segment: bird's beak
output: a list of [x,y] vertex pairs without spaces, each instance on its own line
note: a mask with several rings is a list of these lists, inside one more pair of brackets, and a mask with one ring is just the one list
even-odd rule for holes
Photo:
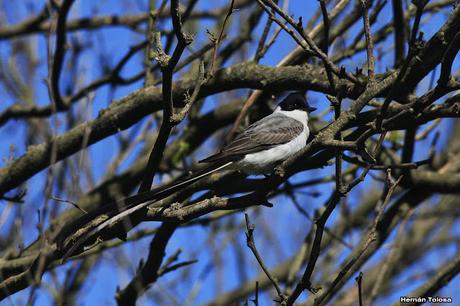
[[308,106],[304,109],[309,113],[315,111],[317,108],[309,106]]

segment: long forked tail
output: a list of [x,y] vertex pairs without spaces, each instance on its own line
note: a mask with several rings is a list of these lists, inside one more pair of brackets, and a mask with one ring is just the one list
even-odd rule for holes
[[158,188],[124,199],[124,203],[129,203],[128,205],[120,210],[117,210],[111,213],[112,215],[106,220],[92,229],[76,240],[74,244],[67,250],[61,260],[64,261],[75,253],[83,244],[106,228],[115,224],[128,217],[138,211],[152,204],[152,201],[157,201],[166,197],[172,194],[181,188],[185,187],[211,174],[227,167],[233,163],[232,161],[222,164],[214,165],[192,174],[192,176],[179,182],[168,185],[158,187]]

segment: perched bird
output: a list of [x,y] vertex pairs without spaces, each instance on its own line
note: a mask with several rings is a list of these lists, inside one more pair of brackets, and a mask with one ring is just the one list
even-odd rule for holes
[[204,159],[199,163],[225,163],[226,167],[244,172],[248,174],[268,174],[272,172],[275,165],[291,156],[300,150],[305,146],[309,136],[308,117],[308,113],[317,109],[309,106],[304,96],[299,93],[292,93],[285,98],[276,108],[273,113],[252,124],[232,141],[225,146],[216,154]]
[[122,210],[114,212],[103,222],[77,240],[65,254],[64,259],[70,255],[90,238],[107,227],[114,224],[140,210],[152,204],[152,199],[161,199],[186,186],[217,171],[224,169],[234,169],[250,174],[269,174],[273,171],[275,166],[301,150],[306,144],[310,133],[308,125],[308,113],[317,109],[309,106],[303,94],[295,92],[290,94],[278,104],[273,113],[252,124],[234,139],[222,148],[219,152],[200,161],[200,163],[210,163],[211,166],[199,172],[192,174],[189,178],[177,183],[160,187],[148,192],[150,200],[139,203],[135,201]]

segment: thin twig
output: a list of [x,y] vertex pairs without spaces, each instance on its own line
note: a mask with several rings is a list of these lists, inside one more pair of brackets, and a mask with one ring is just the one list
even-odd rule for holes
[[401,223],[399,227],[398,232],[394,241],[395,241],[392,245],[390,251],[388,255],[385,259],[375,282],[372,287],[371,293],[366,301],[366,305],[373,305],[381,288],[385,281],[389,271],[390,271],[392,266],[399,260],[401,251],[400,249],[405,242],[405,227],[409,219],[410,213]]
[[52,95],[52,99],[55,104],[56,109],[67,109],[67,104],[62,98],[59,88],[59,84],[60,76],[64,63],[64,58],[66,50],[66,23],[67,17],[71,7],[75,0],[65,0],[59,8],[58,11],[58,16],[56,28],[56,42],[54,55],[52,61],[52,69],[50,73],[50,90]]
[[[320,0],[320,5],[323,17],[324,31],[324,40],[323,51],[326,56],[328,56],[329,46],[329,39],[330,23],[327,10],[326,4],[324,0]],[[333,73],[332,72],[326,64],[324,65],[326,71],[327,77],[329,81],[332,93],[335,95],[337,94],[336,90],[336,86]]]
[[149,158],[142,182],[139,188],[139,192],[143,192],[150,189],[156,172],[163,155],[164,150],[171,131],[175,124],[173,116],[174,112],[172,81],[174,69],[187,45],[191,43],[193,39],[192,35],[184,33],[182,29],[182,22],[179,10],[179,0],[171,0],[171,15],[174,31],[178,42],[171,57],[165,54],[162,47],[159,35],[155,35],[157,54],[156,58],[161,68],[163,76],[162,91],[164,104],[163,111],[163,121],[160,127],[159,133]]
[[207,78],[207,82],[211,79],[213,78],[215,72],[218,50],[220,44],[224,36],[224,33],[226,25],[228,21],[234,10],[233,8],[234,6],[234,1],[236,0],[232,0],[229,7],[226,15],[225,16],[221,29],[217,38],[213,43],[214,43],[214,47],[212,56],[212,60],[210,66],[209,72]]
[[[381,109],[380,113],[377,117],[376,122],[376,129],[381,131],[383,119],[386,117],[388,110],[389,106],[395,94],[399,89],[399,85],[404,78],[406,73],[413,58],[416,54],[418,50],[417,49],[416,41],[421,18],[423,13],[423,10],[428,0],[422,0],[420,1],[416,1],[416,13],[415,18],[412,29],[408,52],[402,68],[399,70],[397,78],[393,84],[389,92],[386,96]],[[386,131],[381,134],[381,140],[382,142],[386,135]]]
[[362,282],[363,274],[361,271],[358,276],[355,279],[357,283],[358,289],[358,296],[359,306],[363,306],[362,291]]
[[336,206],[340,200],[340,194],[334,191],[328,201],[325,209],[321,215],[316,221],[316,230],[315,235],[311,249],[310,253],[309,260],[306,267],[301,279],[297,284],[294,290],[289,297],[287,301],[287,306],[293,305],[304,289],[307,289],[313,293],[317,293],[320,288],[313,288],[311,284],[311,277],[318,258],[320,253],[322,237],[325,225],[327,220],[332,213]]
[[85,214],[88,214],[88,212],[77,204],[77,203],[74,202],[69,200],[63,199],[53,196],[50,197],[50,198],[58,202],[61,202],[70,204]]
[[277,279],[272,276],[269,270],[264,263],[262,258],[259,253],[257,249],[253,238],[253,234],[255,227],[254,225],[250,223],[249,217],[247,213],[245,213],[245,220],[247,232],[246,231],[247,245],[250,249],[255,257],[260,266],[271,282],[277,292],[279,299],[280,304],[285,303],[287,296],[284,294],[279,285]]
[[[265,47],[265,43],[267,39],[273,20],[269,18],[268,18],[265,25],[264,29],[258,44],[254,58],[254,61],[257,62],[263,57],[266,49]],[[277,28],[280,29],[280,27]]]
[[405,42],[406,24],[404,16],[403,1],[401,0],[392,0],[393,17],[394,37],[395,41],[394,56],[394,68],[400,67],[404,60],[405,52]]
[[369,81],[370,83],[374,81],[375,77],[374,71],[375,61],[373,53],[373,48],[374,50],[372,36],[370,32],[370,25],[368,13],[369,1],[367,0],[360,0],[361,8],[362,6],[363,15],[364,31],[366,40],[368,67],[368,73]]
[[255,306],[259,306],[259,283],[257,280],[255,283],[255,296],[253,300],[251,300],[254,304]]

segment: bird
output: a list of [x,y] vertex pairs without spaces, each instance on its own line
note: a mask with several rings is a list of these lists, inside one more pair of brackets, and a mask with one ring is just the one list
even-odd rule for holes
[[[210,166],[198,172],[193,173],[190,177],[182,181],[154,189],[148,192],[149,201],[131,201],[132,203],[122,210],[113,212],[107,219],[77,240],[64,255],[63,260],[72,254],[89,239],[104,229],[126,218],[152,204],[152,199],[157,199],[168,196],[174,192],[220,170],[238,170],[249,175],[258,174],[268,175],[274,170],[275,166],[296,153],[306,146],[310,133],[308,124],[309,120],[308,114],[317,109],[309,105],[304,95],[299,92],[294,92],[287,95],[277,106],[271,114],[250,125],[233,140],[228,143],[218,152],[198,162],[210,164]],[[136,196],[129,198],[134,200]]]
[[282,102],[280,102],[273,113],[252,124],[232,141],[227,144],[217,153],[198,162],[203,163],[214,163],[219,164],[224,163],[225,167],[229,169],[239,170],[248,174],[268,174],[272,172],[275,165],[291,156],[302,149],[306,144],[310,133],[308,125],[308,114],[316,109],[308,104],[304,96],[300,93],[290,93]]

